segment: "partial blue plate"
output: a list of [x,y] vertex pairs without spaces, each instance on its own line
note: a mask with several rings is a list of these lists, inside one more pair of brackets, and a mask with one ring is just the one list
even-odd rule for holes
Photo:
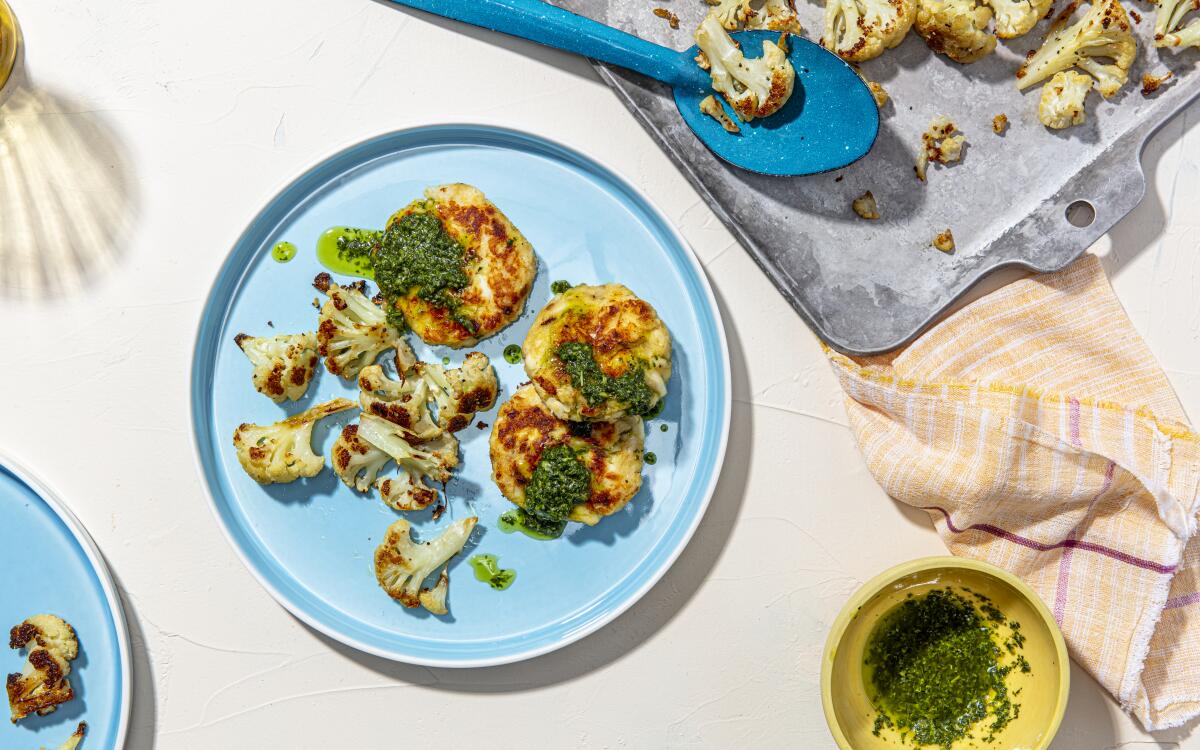
[[[14,725],[7,720],[7,703],[3,704],[4,717],[0,722],[0,748],[58,747],[74,730],[78,721],[86,721],[89,729],[83,746],[92,750],[123,748],[130,707],[130,664],[128,635],[121,606],[103,559],[84,528],[47,487],[13,461],[0,454],[0,572],[0,624],[5,632],[32,614],[49,613],[58,615],[75,627],[81,649],[68,677],[77,696],[45,717],[31,716]],[[21,671],[25,657],[16,650],[2,650],[3,674]]]
[[[448,125],[405,130],[375,138],[329,157],[288,186],[251,222],[220,271],[201,318],[192,372],[192,411],[199,462],[220,523],[252,572],[283,605],[309,625],[355,648],[403,662],[439,666],[481,666],[525,659],[568,645],[610,621],[648,591],[678,556],[700,521],[717,481],[729,432],[730,382],[727,347],[716,305],[702,270],[684,240],[648,199],[626,181],[579,152],[530,134],[484,126]],[[468,549],[451,565],[450,616],[438,617],[399,606],[378,587],[371,568],[374,549],[397,514],[372,496],[358,495],[342,485],[331,471],[287,485],[260,487],[242,472],[232,448],[231,435],[241,422],[269,423],[335,395],[356,399],[357,390],[322,370],[301,403],[278,406],[252,389],[249,364],[233,342],[237,332],[265,335],[314,329],[315,241],[330,226],[381,227],[392,212],[420,195],[426,186],[462,181],[479,187],[531,240],[541,267],[525,313],[513,326],[475,347],[491,357],[501,384],[501,403],[526,379],[522,366],[506,364],[501,352],[509,343],[521,343],[536,312],[550,299],[550,282],[623,283],[654,305],[672,332],[675,367],[663,416],[647,422],[647,446],[660,460],[645,467],[642,491],[622,512],[591,528],[574,525],[563,539],[547,542],[498,531],[496,518],[511,506],[491,483],[487,428],[461,431],[462,466],[448,487],[449,511],[436,523],[428,511],[406,515],[425,539],[456,518],[476,513],[481,521]],[[516,584],[501,593],[476,580],[465,558],[474,553],[496,554],[502,567],[517,570]],[[409,338],[422,360],[460,363],[463,353]],[[353,412],[330,419],[316,431],[315,448],[327,454],[337,430],[356,416]],[[284,265],[271,260],[270,248],[281,240],[299,247],[296,259]],[[496,409],[477,417],[490,428]]]

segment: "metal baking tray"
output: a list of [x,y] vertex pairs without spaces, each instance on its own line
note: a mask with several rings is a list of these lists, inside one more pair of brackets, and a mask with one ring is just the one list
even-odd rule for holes
[[[1058,270],[1073,261],[1140,201],[1146,186],[1139,158],[1146,139],[1200,93],[1193,71],[1198,53],[1152,49],[1153,5],[1126,0],[1126,8],[1143,16],[1134,26],[1140,48],[1127,85],[1111,101],[1089,94],[1087,123],[1064,131],[1049,131],[1035,119],[1040,86],[1022,95],[1016,88],[1014,74],[1026,52],[1040,45],[1049,22],[1043,21],[1025,37],[999,42],[995,54],[965,67],[932,53],[913,31],[900,46],[860,66],[866,76],[883,84],[893,100],[882,110],[880,137],[869,155],[844,170],[805,177],[769,177],[740,170],[715,158],[684,125],[666,86],[625,70],[597,64],[601,77],[611,86],[810,327],[831,346],[849,353],[865,354],[889,351],[910,341],[983,276],[999,268],[1017,266],[1040,271]],[[703,0],[555,0],[560,6],[677,50],[692,46],[691,33],[708,9]],[[950,117],[969,140],[962,162],[949,166],[932,165],[923,185],[912,170],[923,132],[938,113]],[[881,221],[864,221],[852,213],[851,200],[869,189],[879,202]],[[822,6],[801,0],[796,5],[810,39],[820,36]],[[1177,77],[1148,98],[1140,92],[1141,74],[1176,70]],[[958,249],[947,255],[929,245],[936,232],[952,228]],[[651,12],[655,6],[668,7],[682,21],[675,31]],[[1003,136],[992,132],[992,118],[1004,112],[1011,124]]]

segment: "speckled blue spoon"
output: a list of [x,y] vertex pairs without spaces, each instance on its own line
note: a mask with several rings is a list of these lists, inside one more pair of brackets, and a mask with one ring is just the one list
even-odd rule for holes
[[[743,169],[770,175],[805,175],[844,167],[865,155],[874,143],[879,125],[877,105],[860,77],[842,60],[812,42],[796,37],[789,38],[789,59],[797,72],[793,94],[783,108],[769,117],[742,124],[740,134],[727,133],[715,119],[700,112],[698,102],[713,92],[708,74],[695,64],[696,47],[680,52],[641,39],[538,0],[392,0],[398,4],[572,52],[632,70],[671,85],[680,115],[699,139],[717,156]],[[762,40],[778,40],[776,32],[752,31],[732,34],[749,58],[760,55]]]

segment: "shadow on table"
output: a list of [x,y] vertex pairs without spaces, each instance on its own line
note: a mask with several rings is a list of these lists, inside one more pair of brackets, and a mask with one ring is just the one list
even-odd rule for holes
[[[578,642],[560,650],[516,664],[471,669],[431,668],[401,664],[360,652],[312,630],[323,643],[346,658],[389,679],[455,692],[474,693],[518,692],[532,690],[572,680],[628,656],[669,623],[694,596],[720,558],[742,507],[751,457],[737,454],[737,447],[751,445],[753,411],[747,406],[734,404],[729,441],[730,451],[724,464],[713,498],[692,540],[661,580],[638,602],[612,622]],[[729,342],[732,378],[735,391],[748,380],[743,349],[721,299],[717,297]]]
[[401,5],[391,0],[371,0],[377,4],[393,9],[402,15],[412,17],[441,28],[502,49],[536,60],[541,63],[600,85],[599,76],[586,58],[502,33],[498,33],[468,24],[452,20]]
[[0,298],[33,299],[64,296],[91,285],[117,264],[126,247],[137,211],[134,176],[127,150],[111,124],[98,112],[33,84],[19,66],[0,99],[0,174],[5,175],[0,196]]
[[[119,579],[113,573],[113,579],[119,594],[129,635],[132,667],[131,685],[132,691],[132,703],[125,746],[125,750],[152,750],[155,744],[157,720],[156,699],[156,684],[148,647],[132,599],[126,593]],[[86,748],[86,739],[82,746]]]

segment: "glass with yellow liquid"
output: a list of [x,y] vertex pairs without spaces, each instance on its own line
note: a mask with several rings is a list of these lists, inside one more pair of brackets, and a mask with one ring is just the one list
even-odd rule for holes
[[5,0],[0,0],[0,91],[4,88],[11,74],[16,61],[20,37],[17,27],[15,17]]

